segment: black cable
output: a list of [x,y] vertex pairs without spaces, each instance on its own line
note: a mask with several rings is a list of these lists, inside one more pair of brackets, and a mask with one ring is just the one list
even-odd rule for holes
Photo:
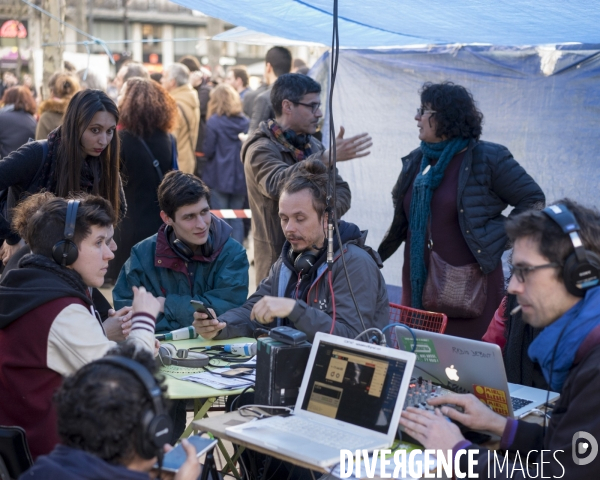
[[290,480],[294,471],[296,467],[296,465],[292,465],[292,469],[291,467],[289,474],[287,478],[287,480]]
[[252,385],[247,387],[240,393],[240,394],[233,399],[231,404],[230,407],[229,412],[233,412],[234,410],[234,406],[236,401],[249,390],[252,389],[254,389],[254,385]]
[[[349,290],[361,324],[363,331],[367,330],[360,310],[353,291],[344,254],[344,249],[339,231],[339,224],[337,216],[337,203],[336,180],[335,182],[337,157],[336,152],[336,136],[335,125],[333,115],[333,95],[336,78],[339,59],[339,39],[338,16],[338,0],[334,0],[333,11],[333,26],[330,71],[330,83],[328,103],[329,112],[329,164],[328,187],[328,194],[331,190],[331,195],[328,195],[328,200],[329,217],[328,222],[332,223],[337,236],[339,248],[340,248],[342,261]],[[333,260],[328,258],[328,267],[331,271]]]
[[244,478],[250,480],[250,474],[248,468],[247,468],[243,459],[243,456],[240,454],[238,458],[238,460],[243,470],[242,477],[243,480]]
[[341,241],[341,237],[339,232],[339,228],[337,228],[337,218],[336,221],[336,230],[338,241],[340,245],[340,251],[346,278],[351,296],[359,317],[363,331],[367,330],[360,310],[352,288],[350,280],[346,262],[344,253],[344,249]]
[[228,352],[224,352],[219,350],[206,349],[206,347],[192,347],[188,349],[190,350],[199,351],[209,357],[209,362],[209,366],[214,367],[221,367],[224,365],[217,365],[210,363],[211,361],[216,360],[228,363],[245,363],[249,361],[250,357],[247,357],[233,354]]
[[277,472],[283,464],[283,461],[281,460],[279,460],[279,463],[277,467],[273,472],[271,475],[268,480],[272,480]]
[[266,476],[268,472],[268,467],[269,469],[272,459],[272,457],[270,456],[266,456],[265,460],[263,462],[263,468],[262,475],[260,471],[259,472],[259,476],[260,476],[264,479],[262,480],[266,480]]

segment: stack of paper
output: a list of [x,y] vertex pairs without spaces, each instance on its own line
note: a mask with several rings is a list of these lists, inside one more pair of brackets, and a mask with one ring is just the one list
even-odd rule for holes
[[181,380],[196,382],[220,390],[230,390],[241,389],[255,384],[255,372],[250,373],[242,376],[232,377],[226,377],[221,375],[222,373],[235,371],[237,369],[223,368],[219,368],[208,372],[196,373],[185,377],[181,377]]

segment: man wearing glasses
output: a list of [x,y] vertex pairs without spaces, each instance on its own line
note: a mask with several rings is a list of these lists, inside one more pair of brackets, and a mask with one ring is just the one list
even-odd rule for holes
[[[297,168],[300,163],[307,159],[317,159],[329,166],[329,152],[325,150],[322,144],[312,136],[317,130],[322,114],[320,99],[321,86],[308,76],[297,74],[284,74],[277,79],[271,91],[271,101],[276,118],[261,122],[243,145],[241,155],[244,165],[253,225],[256,278],[257,286],[268,274],[271,266],[279,256],[285,240],[280,224],[278,213],[279,192],[285,181]],[[336,153],[337,161],[344,161],[368,155],[372,145],[371,138],[366,132],[347,139],[343,138],[345,128],[341,127],[336,142]],[[351,201],[349,186],[340,176],[336,174],[337,196],[336,210],[339,218],[349,210]]]
[[[525,323],[542,330],[529,347],[528,356],[539,364],[550,389],[561,393],[554,408],[547,428],[537,424],[506,418],[495,413],[472,395],[451,395],[429,401],[430,405],[441,406],[435,413],[408,408],[400,420],[407,432],[430,449],[454,450],[455,459],[460,458],[461,471],[467,471],[467,455],[456,456],[460,450],[474,450],[477,463],[474,470],[481,478],[532,478],[538,474],[531,470],[527,476],[521,466],[508,464],[499,472],[495,470],[497,462],[483,449],[464,439],[457,426],[447,421],[446,416],[463,424],[473,430],[491,431],[501,437],[500,448],[512,452],[519,452],[522,466],[527,458],[531,468],[545,469],[539,478],[568,478],[587,479],[598,478],[598,442],[600,438],[600,416],[597,409],[600,397],[600,212],[566,199],[541,211],[529,210],[506,220],[506,231],[513,246],[513,272],[507,292],[516,296]],[[464,409],[463,414],[442,404],[456,404]],[[518,476],[511,476],[510,472],[519,472]]]

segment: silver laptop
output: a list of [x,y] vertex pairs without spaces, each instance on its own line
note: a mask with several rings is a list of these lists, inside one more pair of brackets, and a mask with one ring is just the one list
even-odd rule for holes
[[[495,344],[425,331],[413,329],[417,339],[416,359],[414,376],[421,376],[452,390],[472,393],[486,403],[496,412],[508,417],[520,418],[542,405],[548,400],[552,401],[560,395],[555,392],[549,392],[541,389],[508,383],[500,347]],[[395,331],[400,349],[411,351],[413,346],[413,336],[404,328],[396,326]]]
[[313,465],[327,467],[340,463],[340,449],[361,449],[371,450],[390,447],[394,439],[415,362],[415,354],[318,332],[314,340],[293,415],[286,417],[272,417],[227,428],[227,434],[251,444],[292,457]]

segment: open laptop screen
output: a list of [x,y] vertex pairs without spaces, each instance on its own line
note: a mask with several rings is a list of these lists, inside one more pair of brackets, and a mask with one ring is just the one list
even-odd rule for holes
[[331,344],[321,341],[316,356],[302,404],[302,409],[382,433],[387,434],[398,396],[406,366],[406,361]]

